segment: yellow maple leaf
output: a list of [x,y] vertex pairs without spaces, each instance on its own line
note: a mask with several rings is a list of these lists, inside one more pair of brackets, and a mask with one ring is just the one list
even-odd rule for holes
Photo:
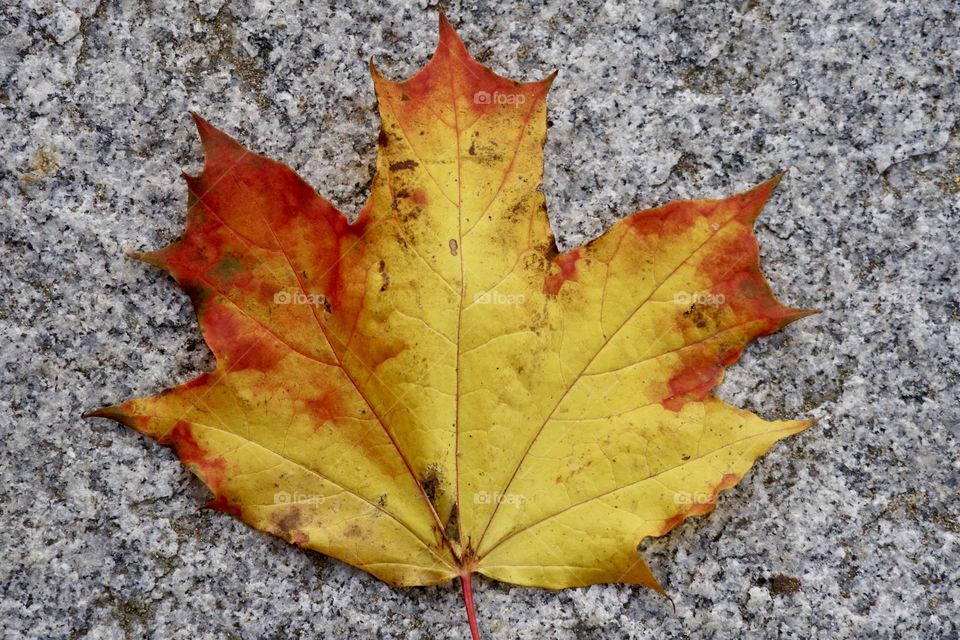
[[760,272],[752,225],[779,178],[727,199],[677,202],[629,216],[583,247],[560,254],[552,236],[540,187],[546,127],[546,95],[553,78],[527,84],[505,79],[473,60],[442,14],[438,48],[426,67],[407,81],[391,82],[372,69],[382,122],[376,170],[368,202],[352,225],[287,166],[258,156],[196,116],[205,156],[203,173],[187,179],[190,195],[186,232],[176,243],[139,257],[170,272],[192,299],[205,338],[217,359],[216,370],[155,396],[130,401],[89,414],[118,420],[172,447],[212,491],[215,506],[262,530],[354,565],[393,585],[431,585],[462,578],[472,630],[477,633],[470,582],[473,572],[510,583],[555,589],[603,583],[631,583],[663,591],[636,549],[645,537],[663,535],[688,517],[711,510],[720,490],[733,486],[775,441],[808,427],[810,421],[767,421],[708,395],[747,343],[809,313],[779,304]]

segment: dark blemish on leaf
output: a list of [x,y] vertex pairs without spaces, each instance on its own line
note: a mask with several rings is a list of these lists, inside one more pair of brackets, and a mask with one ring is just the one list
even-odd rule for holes
[[287,512],[279,519],[277,523],[280,528],[285,531],[288,531],[294,528],[299,524],[300,518],[300,513],[299,509],[292,509]]
[[382,148],[387,146],[389,141],[388,135],[385,130],[381,127],[378,137],[378,146]]
[[220,282],[228,282],[238,275],[244,272],[244,266],[242,261],[235,257],[230,255],[224,255],[209,271],[210,275]]
[[303,519],[303,515],[299,507],[292,507],[283,510],[275,520],[275,524],[280,536],[286,539],[291,539],[293,531],[297,529],[301,526]]
[[457,255],[458,245],[457,241],[454,239],[450,239],[449,242],[449,249],[452,256],[456,256]]
[[363,533],[362,529],[356,524],[351,524],[344,532],[344,536],[348,538],[360,538]]
[[387,503],[387,494],[381,494],[377,499],[377,504],[381,509],[386,507]]
[[699,329],[705,329],[712,324],[718,324],[719,316],[721,312],[721,308],[717,305],[694,303],[688,310],[683,313],[683,316],[688,319]]
[[402,93],[400,97],[401,102],[406,102],[411,100],[411,98],[408,94],[404,93]]
[[459,510],[458,505],[455,504],[452,509],[444,530],[445,537],[449,540],[459,543],[459,525],[458,527]]
[[553,260],[557,256],[559,255],[559,249],[554,239],[547,247],[544,252],[544,257],[549,261]]
[[471,144],[468,150],[469,155],[473,156],[476,155],[475,140],[470,142],[472,143]]
[[516,202],[512,205],[506,218],[507,221],[514,223],[520,222],[527,218],[526,213],[525,201],[522,199]]
[[409,159],[402,161],[389,164],[390,171],[409,170],[413,169],[419,166],[419,165],[415,160]]
[[324,310],[327,314],[332,314],[332,306],[329,300],[326,296],[322,296],[322,303]]
[[390,278],[389,274],[385,270],[385,263],[383,260],[379,260],[378,270],[381,277],[382,285],[381,283],[380,291],[383,292],[387,290],[389,286],[390,282]]
[[436,510],[439,498],[443,495],[442,478],[442,471],[439,465],[434,463],[427,466],[419,480],[421,486],[425,494]]

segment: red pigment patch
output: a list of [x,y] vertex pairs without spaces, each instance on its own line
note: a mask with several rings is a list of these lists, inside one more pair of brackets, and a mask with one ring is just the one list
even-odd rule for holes
[[157,439],[160,444],[173,447],[177,455],[184,464],[195,466],[207,485],[216,495],[223,478],[225,467],[225,461],[222,457],[212,458],[200,446],[194,438],[189,422],[181,420],[176,422],[172,430],[164,437]]
[[304,532],[299,530],[292,532],[291,538],[293,543],[298,545],[303,546],[309,543],[309,536]]
[[228,233],[219,223],[198,225],[188,223],[188,230],[182,239],[156,253],[160,258],[168,271],[181,283],[195,283],[204,278],[211,266],[218,263],[225,254],[227,238],[224,232]]
[[248,330],[242,317],[222,305],[210,304],[204,308],[200,321],[205,335],[218,358],[223,355],[228,371],[251,369],[264,372],[272,370],[279,359],[283,357],[284,352],[277,348],[270,338]]
[[668,384],[671,390],[671,395],[660,402],[663,407],[674,412],[679,412],[688,401],[703,401],[707,396],[710,390],[718,382],[720,367],[714,366],[707,369],[685,369],[671,378]]
[[341,215],[342,224],[335,225],[334,230],[338,236],[342,237],[346,235],[350,235],[357,239],[363,236],[372,220],[372,203],[368,201],[358,214],[357,220],[352,225],[347,223],[345,218]]
[[659,234],[662,224],[662,216],[660,210],[650,210],[636,213],[624,219],[624,222],[639,235],[646,236],[653,236]]
[[672,394],[661,401],[661,405],[670,411],[679,412],[688,401],[701,402],[705,400],[714,386],[718,383],[725,367],[736,361],[742,352],[742,348],[730,347],[725,353],[719,354],[709,352],[692,357],[683,361],[683,368],[670,379],[668,384]]
[[559,268],[559,273],[555,273],[545,276],[543,290],[545,294],[553,296],[557,295],[564,282],[577,279],[576,264],[581,257],[581,249],[577,248],[572,251],[560,255],[556,257],[554,262]]
[[715,493],[712,501],[705,503],[699,503],[692,505],[687,509],[666,520],[661,530],[657,535],[662,536],[678,526],[688,517],[703,515],[715,508],[716,497]]
[[[714,296],[722,296],[725,305],[731,309],[741,321],[748,320],[771,320],[775,321],[794,316],[794,312],[777,301],[759,268],[759,251],[756,239],[748,228],[743,228],[735,237],[725,239],[723,246],[707,255],[699,265],[699,269],[714,283],[711,292]],[[758,336],[772,331],[782,325],[776,322],[771,322],[768,331],[759,332]]]
[[[397,86],[412,97],[420,99],[428,98],[432,94],[443,91],[450,91],[445,80],[450,76],[443,71],[455,65],[462,65],[472,72],[475,78],[480,78],[485,71],[488,76],[489,71],[482,67],[469,56],[462,42],[442,12],[440,18],[439,39],[435,52],[425,67],[418,74]],[[399,102],[408,104],[414,100],[403,100],[402,95]]]
[[209,502],[205,506],[207,508],[226,513],[242,520],[242,512],[240,506],[232,503],[222,494],[215,496],[215,499]]
[[412,201],[418,205],[423,206],[428,203],[428,197],[424,189],[417,189],[412,195]]
[[638,212],[628,217],[623,221],[639,235],[645,236],[672,235],[681,235],[694,226],[697,221],[706,217],[707,210],[703,204],[692,201],[678,201],[653,209]]
[[276,194],[276,208],[268,212],[271,226],[280,243],[287,247],[287,253],[291,253],[288,244],[302,242],[307,240],[311,243],[320,242],[330,245],[335,245],[335,237],[340,235],[347,226],[345,217],[329,202],[317,194],[315,190],[286,166],[273,173],[268,192]]
[[246,149],[231,137],[216,128],[197,114],[191,113],[198,131],[205,156],[205,170],[209,167],[214,167],[234,161],[236,157],[245,153]]
[[306,411],[311,415],[312,421],[315,429],[319,429],[327,422],[343,416],[348,415],[344,405],[342,397],[338,390],[334,389],[328,389],[321,396],[304,401]]
[[710,214],[714,207],[710,204],[697,201],[681,201],[668,204],[662,207],[663,226],[661,231],[666,235],[681,236],[689,231],[700,221],[709,219]]
[[196,390],[207,385],[213,375],[209,373],[204,373],[197,377],[177,387],[164,391],[163,394],[168,391],[172,392],[192,390]]
[[326,297],[332,311],[336,314],[335,319],[349,325],[358,312],[344,307],[351,295],[355,300],[354,310],[362,298],[361,288],[355,284],[364,282],[367,275],[366,267],[362,264],[366,256],[363,246],[362,236],[371,219],[369,215],[361,211],[361,216],[354,225],[347,227],[348,232],[343,235],[335,252],[334,267],[330,269],[323,286],[323,293]]
[[738,210],[736,216],[740,220],[746,223],[751,223],[757,218],[773,191],[779,183],[782,176],[782,174],[757,186],[750,190],[732,197],[727,200],[736,206]]
[[768,326],[766,330],[759,333],[760,335],[774,331],[780,325],[776,321],[792,315],[791,310],[778,302],[758,269],[752,269],[734,274],[725,281],[715,286],[712,290],[715,295],[722,295],[725,301],[740,318],[754,320],[768,320]]
[[730,473],[725,473],[716,488],[716,493],[722,490],[728,489],[736,485],[740,481],[740,476],[736,474]]

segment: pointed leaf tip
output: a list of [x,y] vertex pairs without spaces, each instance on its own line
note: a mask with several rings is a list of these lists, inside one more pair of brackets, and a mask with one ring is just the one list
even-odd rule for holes
[[194,111],[188,111],[193,119],[203,148],[205,159],[205,169],[212,161],[216,162],[221,156],[242,154],[246,152],[246,148],[230,136],[214,126]]
[[167,269],[167,263],[163,254],[166,248],[149,251],[136,251],[126,252],[125,255],[129,258],[137,260],[166,271]]
[[110,405],[84,412],[81,416],[82,419],[103,418],[121,422],[122,415],[118,409],[118,405]]
[[445,49],[454,55],[470,57],[465,45],[456,30],[451,24],[442,8],[439,9],[439,38],[437,48],[438,52]]

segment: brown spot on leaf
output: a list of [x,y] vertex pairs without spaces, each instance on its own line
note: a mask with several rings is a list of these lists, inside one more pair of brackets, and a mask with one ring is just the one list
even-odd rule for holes
[[303,522],[303,515],[300,508],[296,506],[291,506],[275,514],[275,525],[280,536],[286,539],[291,539],[293,531],[301,526]]
[[449,239],[449,246],[450,254],[453,256],[457,256],[458,244],[455,239]]
[[387,290],[389,286],[390,282],[390,278],[389,273],[386,272],[385,262],[383,260],[379,260],[378,271],[381,277],[381,284],[380,291],[383,292]]
[[431,503],[437,508],[439,498],[443,495],[442,478],[442,470],[440,466],[436,464],[429,464],[420,477],[419,482],[425,494]]
[[694,303],[682,315],[700,329],[705,329],[711,326],[715,326],[718,324],[722,310],[721,306],[717,304],[708,304]]
[[390,171],[411,170],[419,166],[417,162],[411,159],[402,161],[389,164]]
[[459,512],[459,507],[455,504],[452,509],[444,530],[445,537],[450,540],[457,542],[459,542],[459,528],[458,524]]

